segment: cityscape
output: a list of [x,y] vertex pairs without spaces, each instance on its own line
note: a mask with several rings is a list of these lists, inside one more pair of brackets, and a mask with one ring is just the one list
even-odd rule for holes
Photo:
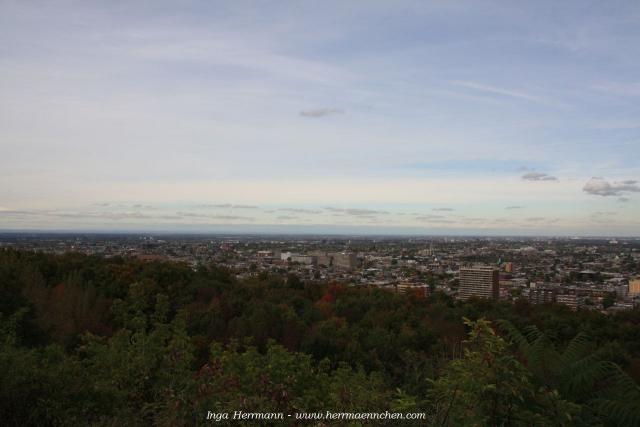
[[11,427],[436,427],[639,427],[640,411],[640,0],[321,0],[0,0],[0,425]]
[[238,280],[273,275],[316,283],[337,283],[357,287],[374,287],[393,292],[428,294],[439,291],[461,301],[473,297],[514,302],[523,299],[532,304],[557,303],[573,309],[595,310],[607,313],[622,310],[632,310],[640,304],[640,238],[598,238],[436,237],[290,236],[212,235],[62,234],[6,234],[0,234],[0,248],[45,252],[59,254],[74,252],[108,258],[117,257],[131,258],[148,262],[171,262],[185,264],[194,269],[211,264],[227,269]]

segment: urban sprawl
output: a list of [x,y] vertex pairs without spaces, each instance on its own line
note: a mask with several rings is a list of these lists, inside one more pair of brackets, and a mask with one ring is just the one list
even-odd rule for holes
[[383,288],[391,292],[412,293],[425,296],[438,291],[462,300],[474,297],[515,301],[524,299],[533,304],[553,303],[566,305],[573,310],[583,309],[607,312],[632,309],[640,303],[640,239],[479,237],[413,237],[279,236],[165,235],[101,234],[31,234],[8,233],[0,235],[0,247],[55,253],[76,252],[104,257],[131,257],[150,262],[161,261],[187,263],[195,269],[203,265],[213,264],[226,269],[238,279],[282,275],[288,280],[298,280],[308,283],[335,282],[354,286]]

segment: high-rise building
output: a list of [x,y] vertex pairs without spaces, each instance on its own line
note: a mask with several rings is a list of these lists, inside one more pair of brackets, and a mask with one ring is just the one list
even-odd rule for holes
[[628,292],[628,296],[632,298],[637,297],[635,296],[640,296],[640,278],[629,279]]
[[357,262],[357,258],[355,253],[347,252],[340,253],[336,253],[332,254],[333,258],[332,265],[338,268],[351,270],[356,267]]
[[323,266],[327,267],[331,266],[333,258],[332,256],[325,251],[319,251],[321,250],[317,251],[310,252],[310,255],[316,256],[317,260],[317,264]]
[[485,266],[477,266],[473,267],[461,267],[459,274],[459,283],[458,298],[464,300],[473,296],[482,298],[493,299],[498,299],[499,295],[499,272],[497,268]]

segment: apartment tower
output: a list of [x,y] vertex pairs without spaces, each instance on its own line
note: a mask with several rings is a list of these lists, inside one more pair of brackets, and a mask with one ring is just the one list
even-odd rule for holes
[[458,298],[462,300],[466,300],[472,296],[490,299],[498,299],[499,295],[499,272],[497,268],[486,266],[476,266],[472,267],[461,267],[459,274],[459,285]]

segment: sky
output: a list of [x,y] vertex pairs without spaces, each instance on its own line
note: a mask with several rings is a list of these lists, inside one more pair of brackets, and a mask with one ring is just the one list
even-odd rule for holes
[[640,3],[636,1],[243,1],[0,1],[0,230],[49,230],[297,232],[401,234],[556,235],[640,236]]

